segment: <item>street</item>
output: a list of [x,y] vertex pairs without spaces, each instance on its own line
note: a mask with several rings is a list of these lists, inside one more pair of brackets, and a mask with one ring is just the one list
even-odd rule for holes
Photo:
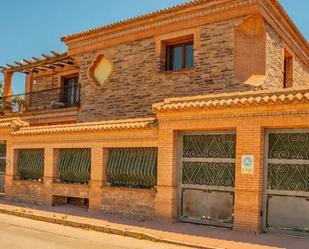
[[72,249],[127,249],[141,249],[145,248],[150,249],[187,249],[184,247],[176,246],[167,244],[163,244],[131,238],[85,230],[37,221],[13,216],[0,214],[0,248],[3,249]]

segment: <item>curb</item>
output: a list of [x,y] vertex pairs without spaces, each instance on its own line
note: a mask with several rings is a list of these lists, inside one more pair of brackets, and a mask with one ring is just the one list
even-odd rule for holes
[[173,240],[161,238],[150,234],[132,230],[118,228],[114,228],[107,225],[103,226],[95,225],[89,223],[77,222],[69,220],[49,217],[41,215],[32,214],[21,211],[15,210],[11,210],[0,208],[0,213],[10,215],[46,222],[51,223],[78,228],[100,232],[110,234],[124,236],[142,240],[146,240],[154,242],[165,243],[175,245],[200,249],[227,249],[223,248],[216,247],[206,246],[198,244],[184,242]]

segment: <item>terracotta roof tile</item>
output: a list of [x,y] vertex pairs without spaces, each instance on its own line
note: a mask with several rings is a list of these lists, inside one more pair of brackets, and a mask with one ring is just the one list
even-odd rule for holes
[[55,134],[59,133],[78,132],[104,131],[116,130],[137,129],[141,129],[151,127],[156,125],[156,120],[153,118],[145,118],[143,119],[138,119],[116,120],[108,121],[92,122],[72,124],[60,125],[45,126],[41,126],[22,128],[17,131],[13,132],[12,131],[12,135],[21,135],[44,134]]
[[304,102],[309,103],[309,88],[303,88],[301,89],[280,89],[272,90],[256,91],[240,92],[220,94],[212,94],[201,96],[174,98],[165,99],[163,102],[157,103],[153,105],[153,112],[176,111],[180,111],[196,109],[226,108],[231,107],[249,106],[269,104],[291,103],[295,103]]
[[0,119],[0,128],[11,128],[15,130],[19,129],[21,127],[26,127],[30,125],[26,122],[21,120],[20,118],[15,117],[13,118],[6,118]]
[[202,4],[202,3],[214,1],[216,0],[193,0],[188,2],[162,9],[138,16],[126,19],[110,24],[101,26],[91,29],[63,36],[61,39],[63,41],[71,40],[72,39],[98,32],[111,29],[118,26],[132,23],[146,19],[154,18],[155,17],[159,15],[167,14],[175,11]]
[[[169,14],[180,10],[184,10],[188,8],[198,6],[203,4],[212,2],[216,2],[218,0],[191,0],[191,1],[152,12],[142,15],[126,19],[110,24],[101,26],[72,34],[69,34],[61,37],[61,41],[67,41],[96,33],[103,31],[108,31],[114,28],[120,27],[123,25],[127,25],[132,23],[136,23],[140,21],[147,20],[152,20],[157,17],[165,14]],[[302,34],[297,27],[285,10],[281,5],[278,0],[271,0],[271,2],[291,27],[305,45],[308,54],[309,50],[309,45],[307,40]],[[226,2],[229,3],[229,1]]]

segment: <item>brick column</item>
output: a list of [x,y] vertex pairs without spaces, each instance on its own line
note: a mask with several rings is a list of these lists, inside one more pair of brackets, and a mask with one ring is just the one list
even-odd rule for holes
[[177,190],[176,149],[176,133],[172,130],[159,130],[159,138],[158,157],[157,180],[157,192],[155,202],[155,210],[157,218],[171,219],[175,219],[177,216]]
[[92,211],[99,212],[101,211],[102,203],[102,191],[101,187],[105,184],[106,180],[106,169],[105,171],[107,155],[107,150],[106,150],[99,146],[96,146],[91,148],[91,180],[90,184],[89,205],[89,210]]
[[31,107],[31,100],[32,84],[33,77],[32,74],[33,74],[31,71],[30,75],[26,75],[26,90],[25,103],[25,107]]
[[9,98],[7,97],[12,95],[12,81],[13,73],[8,71],[9,70],[4,70],[3,74],[4,76],[3,96],[4,98],[3,110],[7,112],[11,112],[11,98]]
[[58,150],[54,150],[54,149],[49,147],[45,147],[44,150],[44,179],[43,183],[44,191],[43,200],[42,200],[45,205],[51,206],[53,205],[52,194],[52,185],[56,176],[58,154]]
[[12,187],[14,178],[17,174],[17,157],[18,155],[16,150],[14,150],[10,142],[8,140],[7,145],[7,155],[6,162],[7,160],[6,166],[5,185],[5,191],[6,197],[10,199],[12,194]]
[[[251,230],[257,232],[261,232],[261,224],[262,216],[261,218],[263,189],[263,169],[264,147],[264,130],[260,126],[250,125],[251,124],[245,126],[237,127],[237,142],[236,165],[235,199],[234,212],[234,229],[243,230],[241,229]],[[250,155],[254,156],[254,170],[253,174],[241,174],[241,157],[244,155]]]

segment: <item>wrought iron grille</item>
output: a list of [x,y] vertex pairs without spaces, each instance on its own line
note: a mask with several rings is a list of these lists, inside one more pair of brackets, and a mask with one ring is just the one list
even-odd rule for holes
[[309,165],[303,164],[268,164],[268,189],[274,190],[297,191],[302,191],[309,192]]
[[234,187],[235,183],[235,163],[219,163],[197,162],[183,162],[182,175],[182,184],[204,185],[215,186]]
[[44,174],[44,149],[21,149],[19,150],[18,151],[18,157],[17,164],[19,176],[21,179],[30,180],[39,180],[43,178]]
[[81,184],[85,184],[89,183],[90,179],[91,161],[91,149],[85,148],[81,149],[60,149],[58,165],[59,177],[60,181],[64,183]]
[[6,143],[2,141],[0,143],[0,172],[5,172],[6,168]]
[[6,143],[4,142],[0,142],[0,158],[5,158],[6,156],[6,150],[7,146],[6,148]]
[[78,106],[80,102],[80,84],[72,84],[66,86],[53,88],[51,89],[46,89],[39,91],[32,92],[13,95],[4,97],[0,97],[0,111],[4,110],[14,112],[12,113],[39,111],[51,109],[59,109],[69,107]]
[[110,152],[107,171],[108,175],[108,182],[110,182],[112,186],[124,187],[143,188],[151,188],[155,186],[157,181],[157,148],[111,148],[109,152]]
[[184,135],[183,140],[182,176],[182,184],[191,185],[217,186],[234,187],[235,177],[235,165],[236,143],[236,134],[225,133],[223,134],[194,134]]
[[193,158],[191,157],[200,158],[235,158],[236,150],[236,134],[207,134],[205,135],[185,135],[184,138],[183,157]]
[[273,133],[269,135],[269,148],[268,159],[286,159],[305,160],[309,160],[309,133]]
[[309,160],[309,133],[271,133],[269,136],[269,147],[268,158],[270,161],[268,165],[268,189],[272,190],[295,191],[302,191],[309,192],[309,165],[307,160]]

